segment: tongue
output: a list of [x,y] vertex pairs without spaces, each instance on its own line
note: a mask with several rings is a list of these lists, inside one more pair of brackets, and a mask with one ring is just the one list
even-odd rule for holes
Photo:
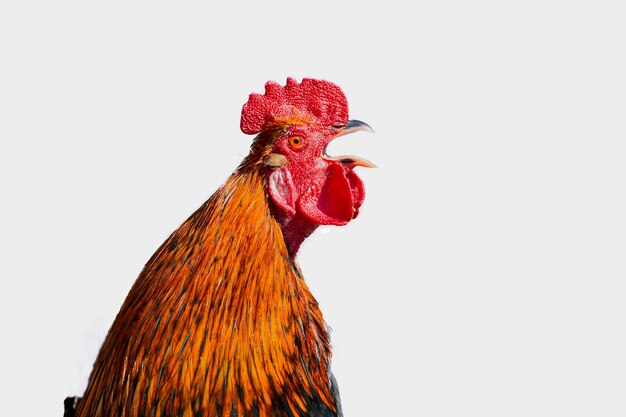
[[350,170],[346,176],[345,169],[339,164],[331,164],[328,169],[325,180],[321,187],[312,187],[303,194],[298,202],[300,211],[313,221],[319,224],[334,225],[345,225],[356,216],[356,211],[361,204],[364,196],[364,189],[361,180]]

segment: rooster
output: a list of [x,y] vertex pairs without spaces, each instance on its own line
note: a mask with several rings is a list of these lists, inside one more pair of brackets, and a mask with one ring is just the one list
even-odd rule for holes
[[338,388],[330,370],[331,351],[329,330],[294,258],[301,244],[319,225],[344,225],[357,216],[364,197],[364,184],[353,171],[356,166],[373,167],[372,163],[355,156],[330,157],[324,150],[334,138],[360,130],[372,130],[366,123],[349,119],[346,97],[338,86],[325,80],[305,79],[300,83],[288,77],[285,87],[268,81],[263,95],[252,93],[242,110],[240,129],[246,134],[256,134],[249,154],[227,181],[162,244],[145,266],[127,296],[99,352],[82,398],[67,397],[65,416],[92,417],[191,416],[323,417],[342,416]]

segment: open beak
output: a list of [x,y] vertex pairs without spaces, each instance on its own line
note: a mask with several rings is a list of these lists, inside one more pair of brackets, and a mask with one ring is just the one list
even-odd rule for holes
[[[363,158],[351,155],[344,155],[335,157],[327,156],[324,149],[324,158],[337,161],[345,165],[352,167],[359,166],[371,168],[375,168],[377,166],[369,161]],[[375,132],[367,123],[357,120],[349,120],[345,126],[338,128],[338,133],[336,134],[335,138],[360,131],[367,131],[373,133]]]

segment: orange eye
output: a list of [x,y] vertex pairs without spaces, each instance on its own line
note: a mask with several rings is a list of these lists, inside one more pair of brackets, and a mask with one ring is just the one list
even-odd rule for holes
[[299,148],[303,146],[304,142],[304,138],[301,136],[293,136],[289,137],[289,143],[291,147],[295,148]]

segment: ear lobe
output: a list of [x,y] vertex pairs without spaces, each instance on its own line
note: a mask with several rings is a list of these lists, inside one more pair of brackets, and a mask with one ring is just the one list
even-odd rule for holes
[[281,169],[275,170],[269,175],[269,192],[275,204],[291,216],[295,215],[295,203],[294,188],[292,178],[289,172],[285,167]]

